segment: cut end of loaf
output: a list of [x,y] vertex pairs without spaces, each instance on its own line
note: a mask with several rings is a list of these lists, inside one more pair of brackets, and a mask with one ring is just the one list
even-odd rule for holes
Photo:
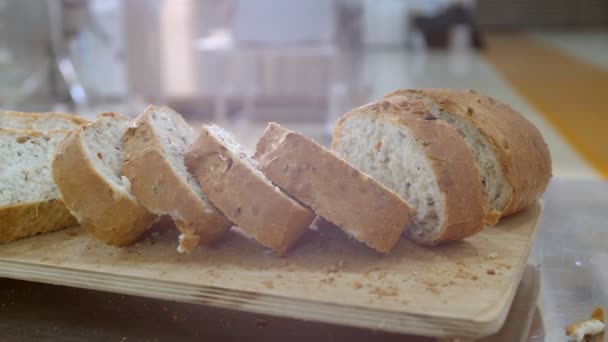
[[394,101],[424,101],[433,115],[447,123],[457,130],[464,140],[465,143],[473,154],[481,179],[483,185],[488,197],[488,203],[490,210],[500,212],[507,206],[512,196],[512,189],[504,174],[492,145],[480,130],[470,121],[465,118],[476,114],[472,108],[468,107],[465,115],[458,115],[448,110],[444,104],[449,102],[443,102],[431,97],[434,91],[438,93],[447,92],[447,90],[403,90],[386,95],[385,98],[390,98]]
[[419,243],[432,243],[436,237],[440,235],[445,225],[444,198],[431,167],[424,152],[422,145],[410,131],[404,125],[396,125],[389,120],[383,120],[363,112],[349,115],[341,123],[334,136],[333,148],[337,154],[362,171],[370,175],[377,181],[395,192],[414,208],[414,215],[411,223],[407,230],[408,236]]
[[43,202],[61,197],[52,177],[51,161],[56,147],[67,135],[68,131],[54,131],[48,133],[0,128],[0,161],[4,161],[0,178],[0,206],[14,205],[20,203]]

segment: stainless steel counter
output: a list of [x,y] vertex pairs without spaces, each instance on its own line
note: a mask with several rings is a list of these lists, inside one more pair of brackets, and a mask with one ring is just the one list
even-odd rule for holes
[[539,265],[541,274],[541,291],[539,303],[544,327],[535,326],[530,337],[530,341],[565,341],[564,327],[574,321],[586,319],[594,308],[599,305],[608,308],[608,269],[605,265],[608,261],[608,182],[587,180],[553,179],[545,195],[545,210],[542,221],[530,259],[530,263]]
[[[249,314],[213,308],[85,290],[5,279],[0,279],[0,341],[163,341],[218,340],[227,341],[274,340],[365,341],[380,340],[384,341],[403,340],[403,336],[372,331]],[[541,274],[540,315],[536,316],[529,341],[565,341],[564,327],[573,321],[585,319],[596,305],[608,305],[608,272],[602,264],[608,260],[608,182],[560,179],[554,179],[544,197],[545,211],[530,260],[531,264],[538,265]],[[430,341],[424,338],[405,340]]]

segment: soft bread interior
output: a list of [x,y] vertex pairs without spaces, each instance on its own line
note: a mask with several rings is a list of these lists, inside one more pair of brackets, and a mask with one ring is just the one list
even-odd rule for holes
[[431,110],[432,114],[446,122],[456,129],[463,138],[467,146],[474,156],[484,188],[488,196],[489,206],[491,210],[502,211],[508,203],[512,193],[512,189],[505,177],[495,154],[490,144],[480,131],[469,122],[443,109],[430,99],[424,99]]
[[130,192],[130,183],[126,177],[122,176],[121,172],[121,168],[125,155],[121,139],[129,126],[130,120],[112,115],[100,115],[94,122],[85,127],[81,140],[83,148],[94,168],[113,188],[132,200],[136,200]]
[[431,241],[440,234],[445,223],[444,204],[444,199],[439,189],[439,185],[423,150],[419,143],[406,127],[383,121],[370,116],[361,114],[348,117],[346,121],[341,124],[339,136],[335,136],[334,149],[337,154],[403,198],[415,209],[415,213],[407,232],[408,236],[417,241],[424,242]]
[[[151,124],[155,132],[161,141],[161,147],[164,155],[171,167],[173,171],[189,188],[193,192],[202,200],[205,212],[210,213],[214,212],[213,208],[194,177],[188,171],[185,165],[184,158],[184,154],[186,150],[194,140],[195,135],[192,129],[179,114],[167,108],[152,108],[150,114]],[[175,219],[182,219],[178,217],[172,217]]]
[[65,136],[67,132],[51,132],[47,134],[34,135],[27,131],[8,130],[0,130],[0,206],[22,203],[46,201],[60,197],[58,190],[52,178],[51,162],[55,148]]
[[220,127],[215,125],[208,125],[208,133],[216,139],[221,142],[226,149],[235,156],[238,156],[245,166],[249,169],[255,174],[269,184],[273,184],[259,169],[256,161],[246,152],[244,147],[240,145],[234,136],[226,131]]

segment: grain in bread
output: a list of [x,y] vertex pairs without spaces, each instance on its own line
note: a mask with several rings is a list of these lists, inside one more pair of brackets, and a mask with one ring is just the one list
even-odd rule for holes
[[257,145],[255,158],[259,163],[260,169],[275,184],[323,217],[335,224],[354,238],[381,252],[388,253],[398,240],[409,222],[411,207],[397,195],[331,152],[301,134],[289,130],[275,123],[270,123]]
[[75,218],[69,212],[63,203],[59,192],[53,180],[51,170],[51,161],[55,148],[69,131],[57,130],[45,133],[37,131],[20,130],[7,128],[0,128],[0,243],[8,242],[21,238],[77,225]]
[[61,129],[70,130],[88,122],[87,120],[68,114],[51,112],[45,113],[32,113],[0,110],[0,127],[11,128],[26,130],[32,130],[45,131]]
[[390,98],[357,108],[344,115],[339,121],[334,132],[332,148],[341,157],[405,199],[414,209],[415,213],[407,230],[407,236],[418,243],[429,244],[462,239],[478,232],[488,224],[495,223],[495,217],[488,212],[486,195],[472,154],[462,138],[454,128],[434,117],[424,102],[404,102]]
[[388,98],[400,98],[405,101],[409,98],[423,99],[430,108],[432,114],[456,128],[474,154],[489,200],[490,208],[504,215],[512,214],[526,207],[538,199],[544,192],[551,177],[551,160],[548,148],[540,132],[519,113],[509,106],[499,101],[471,90],[437,89],[422,89],[418,90],[399,90],[384,96]]
[[131,123],[130,119],[115,113],[105,113],[98,116],[94,122],[77,128],[58,147],[53,162],[53,176],[67,206],[83,228],[97,239],[115,246],[126,246],[134,243],[156,219],[156,216],[143,207],[130,192],[130,182],[120,172],[125,153],[121,139]]
[[188,172],[184,163],[184,153],[195,137],[194,131],[185,121],[180,114],[166,107],[149,106],[136,119],[133,125],[129,128],[124,137],[126,156],[122,169],[125,176],[130,180],[132,192],[142,204],[152,212],[159,215],[170,215],[181,232],[179,252],[190,252],[198,244],[210,244],[219,239],[233,224],[209,202],[206,195],[192,175]]
[[243,149],[229,133],[214,125],[204,125],[198,137],[188,150],[186,157],[186,164],[212,202],[231,220],[247,234],[263,245],[279,253],[285,253],[308,228],[316,215],[291,198],[274,185],[258,168],[257,164]]

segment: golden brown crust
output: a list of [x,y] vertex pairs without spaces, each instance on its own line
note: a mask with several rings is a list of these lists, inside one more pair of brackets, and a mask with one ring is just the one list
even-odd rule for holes
[[54,179],[70,212],[75,216],[82,227],[97,239],[116,246],[126,246],[135,242],[140,235],[156,220],[156,216],[152,214],[132,198],[128,198],[114,189],[103,176],[98,173],[89,159],[81,142],[81,134],[88,128],[88,124],[72,131],[57,148],[52,165]]
[[0,207],[0,243],[4,243],[12,241],[37,234],[50,232],[78,225],[77,221],[70,213],[62,201],[58,199],[55,199],[44,202],[28,203],[22,203]]
[[43,120],[50,117],[58,118],[71,123],[76,126],[81,125],[88,123],[88,121],[82,118],[76,117],[76,116],[64,113],[52,112],[36,113],[22,112],[12,111],[0,110],[0,115],[13,117],[19,120],[24,123],[31,125],[36,121]]
[[443,89],[423,89],[421,90],[404,90],[391,93],[387,97],[412,93],[417,93],[432,99],[445,110],[467,121],[479,130],[490,143],[503,170],[505,176],[513,191],[512,195],[501,215],[505,216],[514,213],[528,206],[542,196],[551,178],[551,158],[547,145],[538,129],[511,107],[505,104],[471,90],[466,91]]
[[314,213],[303,207],[260,177],[245,165],[243,160],[226,149],[222,143],[209,134],[208,127],[204,126],[198,137],[188,150],[186,157],[186,165],[198,181],[210,200],[231,220],[249,235],[263,245],[281,253],[285,253],[308,228],[315,217]]
[[344,115],[337,124],[334,133],[334,147],[341,134],[341,125],[350,117],[357,115],[369,115],[397,126],[403,126],[411,132],[423,150],[437,178],[439,188],[445,199],[445,207],[446,219],[439,235],[429,242],[431,244],[462,239],[472,235],[483,229],[486,225],[495,223],[495,217],[488,211],[487,200],[473,156],[463,139],[455,129],[431,115],[429,108],[421,101],[414,101],[396,96],[360,107]]
[[140,203],[153,212],[169,214],[175,214],[182,219],[175,219],[176,226],[186,235],[182,245],[183,250],[190,252],[195,245],[192,241],[197,239],[200,244],[210,244],[220,238],[232,225],[224,215],[214,208],[206,208],[201,198],[190,190],[188,186],[178,176],[165,156],[161,146],[162,142],[152,126],[150,116],[155,107],[148,107],[136,120],[132,126],[128,129],[123,138],[126,156],[123,165],[123,174],[131,181],[131,190]]
[[257,145],[256,158],[260,163],[260,168],[271,181],[322,216],[340,227],[355,238],[380,252],[389,252],[399,239],[410,220],[411,207],[394,193],[321,146],[302,135],[288,130],[271,122]]

